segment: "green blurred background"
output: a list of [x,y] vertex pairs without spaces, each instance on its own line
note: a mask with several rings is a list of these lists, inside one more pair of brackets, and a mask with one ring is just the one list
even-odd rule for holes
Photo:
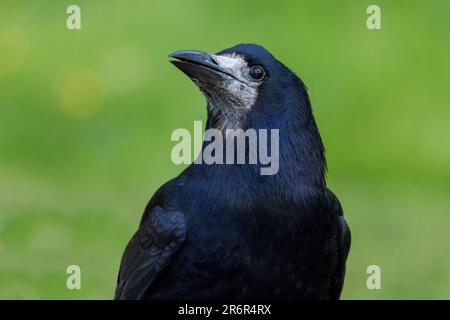
[[[156,188],[184,169],[170,162],[171,132],[176,128],[192,128],[194,120],[205,120],[205,102],[200,93],[186,77],[167,62],[167,54],[179,49],[196,49],[215,52],[242,42],[262,44],[300,76],[308,86],[317,121],[326,146],[329,166],[328,185],[340,198],[353,234],[353,241],[343,295],[344,299],[449,299],[450,292],[450,1],[237,1],[30,1],[0,1],[0,298],[110,299],[113,295],[120,258],[126,243],[136,229],[144,207]],[[82,274],[82,290],[66,289],[66,267],[72,264],[80,265]],[[71,3],[81,6],[82,30],[66,29],[66,9]],[[381,6],[382,30],[368,30],[366,9],[370,3]],[[368,290],[366,268],[373,264],[380,265],[382,272],[382,290]]]

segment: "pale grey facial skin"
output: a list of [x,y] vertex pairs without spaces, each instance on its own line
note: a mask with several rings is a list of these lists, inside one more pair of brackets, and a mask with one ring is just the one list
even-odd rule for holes
[[242,56],[235,54],[225,54],[221,55],[211,55],[212,59],[216,62],[218,66],[234,76],[223,75],[223,81],[219,81],[212,85],[202,85],[202,83],[196,83],[205,96],[208,102],[208,107],[213,117],[214,123],[214,127],[220,130],[241,128],[241,124],[250,110],[251,110],[255,103],[258,95],[258,88],[261,82],[253,80],[248,76],[250,68],[245,60]]

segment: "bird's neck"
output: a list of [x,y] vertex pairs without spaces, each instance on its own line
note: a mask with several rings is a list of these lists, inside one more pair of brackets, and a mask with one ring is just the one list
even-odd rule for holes
[[[326,166],[323,146],[318,129],[313,118],[301,128],[287,126],[279,126],[277,135],[273,134],[269,128],[264,131],[255,130],[256,138],[253,142],[256,146],[249,145],[250,139],[247,139],[243,150],[237,144],[235,137],[226,134],[226,130],[220,130],[222,141],[221,149],[222,155],[215,158],[222,163],[215,163],[211,161],[211,147],[216,138],[204,140],[200,156],[202,160],[192,165],[194,171],[199,168],[204,175],[210,179],[218,181],[222,179],[243,185],[252,185],[259,184],[263,187],[267,185],[272,193],[274,189],[270,182],[275,182],[279,192],[285,192],[294,188],[300,184],[322,189],[325,187],[325,174]],[[238,158],[238,153],[243,151],[245,155],[245,163],[239,163]],[[250,154],[256,154],[256,164],[250,162]],[[268,145],[267,149],[261,148],[261,139]],[[234,146],[233,150],[228,149],[230,145]],[[206,129],[215,129],[207,125]],[[249,130],[241,129],[245,134]],[[265,156],[265,160],[261,161],[261,156]],[[229,129],[236,132],[234,128]],[[217,155],[214,151],[213,156]],[[261,134],[265,134],[264,138]]]
[[326,171],[325,149],[320,134],[313,117],[312,116],[305,126],[298,130],[286,128],[285,143],[280,144],[280,151],[281,157],[284,157],[284,161],[286,165],[286,174],[296,181],[300,181],[305,184],[322,189],[326,187],[325,177]]

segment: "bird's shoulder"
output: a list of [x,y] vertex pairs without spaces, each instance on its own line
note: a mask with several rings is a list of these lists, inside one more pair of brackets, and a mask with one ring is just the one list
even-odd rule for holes
[[290,201],[294,203],[295,207],[304,210],[308,208],[314,209],[314,211],[318,211],[335,215],[342,216],[343,212],[342,207],[336,195],[332,191],[327,188],[321,188],[309,185],[297,185],[294,193]]
[[138,229],[126,247],[121,263],[116,292],[116,299],[138,299],[142,298],[159,275],[162,270],[170,264],[175,253],[179,251],[185,241],[186,235],[186,226],[184,213],[175,207],[170,200],[170,191],[172,182],[168,182],[159,189],[151,199],[146,207]]
[[343,216],[343,210],[340,202],[338,198],[330,189],[326,188],[324,194],[325,197],[328,205],[331,211],[335,213],[335,214],[339,216]]
[[182,243],[185,238],[186,228],[185,215],[175,201],[177,197],[173,197],[173,193],[176,191],[176,187],[179,182],[178,179],[172,179],[160,187],[155,193],[148,203],[143,214],[140,225],[136,233],[139,239],[139,244],[144,249],[154,247],[163,250],[168,247],[174,248],[174,243]]
[[154,210],[158,207],[168,209],[172,211],[177,211],[178,205],[176,196],[173,196],[177,193],[177,189],[179,185],[183,184],[181,177],[177,177],[168,181],[158,188],[148,202],[144,210],[141,220],[141,225],[148,219]]

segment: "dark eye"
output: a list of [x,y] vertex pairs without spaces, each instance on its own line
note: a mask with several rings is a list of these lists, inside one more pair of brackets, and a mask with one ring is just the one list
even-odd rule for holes
[[253,80],[257,80],[259,81],[263,79],[265,75],[265,69],[260,66],[253,66],[249,71],[249,75]]

